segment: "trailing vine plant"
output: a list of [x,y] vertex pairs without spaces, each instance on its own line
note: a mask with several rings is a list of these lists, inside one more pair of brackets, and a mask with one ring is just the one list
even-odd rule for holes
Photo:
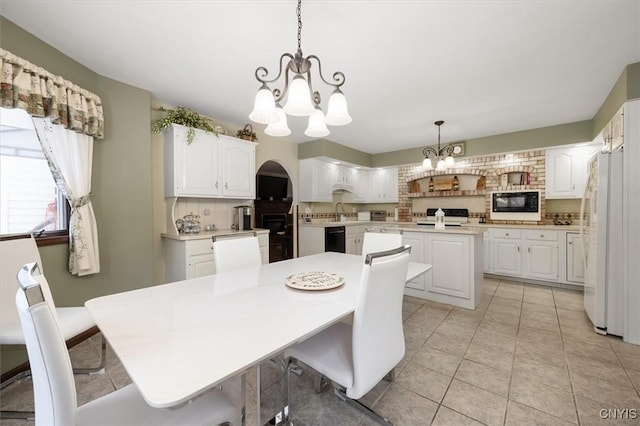
[[159,111],[166,112],[166,116],[154,122],[152,126],[153,133],[159,133],[173,124],[177,124],[185,126],[189,128],[187,135],[187,144],[190,144],[193,140],[195,135],[194,128],[213,133],[217,136],[218,132],[214,128],[211,120],[189,109],[179,106],[175,109],[168,109],[160,106]]

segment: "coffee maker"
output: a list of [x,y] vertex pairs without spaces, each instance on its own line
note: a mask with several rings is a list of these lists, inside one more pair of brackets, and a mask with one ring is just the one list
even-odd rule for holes
[[248,230],[252,230],[252,207],[248,206],[234,206],[233,225],[233,229],[240,231]]

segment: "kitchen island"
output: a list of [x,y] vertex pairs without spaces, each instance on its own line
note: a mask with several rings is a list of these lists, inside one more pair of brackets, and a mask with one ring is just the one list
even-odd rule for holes
[[[474,310],[480,301],[483,275],[483,234],[486,228],[450,226],[442,230],[437,230],[433,227],[404,222],[331,222],[307,224],[300,224],[300,255],[323,251],[321,241],[324,241],[324,227],[346,226],[347,253],[360,254],[362,246],[362,236],[367,229],[376,232],[402,232],[404,244],[412,245],[411,261],[430,264],[434,267],[425,274],[408,282],[405,287],[405,295],[426,299]],[[306,240],[311,243],[305,248]]]

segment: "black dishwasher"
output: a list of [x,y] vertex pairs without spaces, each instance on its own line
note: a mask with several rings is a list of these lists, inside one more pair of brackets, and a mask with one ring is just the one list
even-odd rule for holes
[[333,226],[331,227],[325,227],[325,252],[335,252],[344,253],[346,252],[345,241],[345,226]]

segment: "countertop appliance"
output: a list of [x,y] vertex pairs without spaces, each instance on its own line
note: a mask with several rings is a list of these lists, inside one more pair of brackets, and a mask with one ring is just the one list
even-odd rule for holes
[[[469,217],[468,209],[456,208],[441,208],[445,214],[444,218],[445,222],[445,226],[459,226],[468,222],[468,215]],[[426,220],[421,221],[417,221],[417,225],[435,225],[436,219],[435,214],[438,209],[434,208],[428,208],[426,211]]]
[[622,336],[623,290],[623,246],[622,208],[623,202],[623,151],[597,153],[588,162],[588,178],[581,206],[580,219],[580,230],[583,246],[583,256],[585,268],[584,289],[584,307],[597,333]]
[[239,231],[248,230],[252,230],[252,211],[253,209],[249,206],[235,206],[233,216],[233,224],[232,228]]
[[497,191],[491,192],[491,219],[500,220],[514,220],[537,221],[541,220],[541,195],[539,190],[520,191],[516,190],[514,191]]
[[346,253],[346,231],[344,226],[332,226],[330,227],[325,227],[325,252],[333,252]]
[[370,213],[370,220],[373,221],[386,221],[387,217],[387,211],[385,210],[372,210]]

